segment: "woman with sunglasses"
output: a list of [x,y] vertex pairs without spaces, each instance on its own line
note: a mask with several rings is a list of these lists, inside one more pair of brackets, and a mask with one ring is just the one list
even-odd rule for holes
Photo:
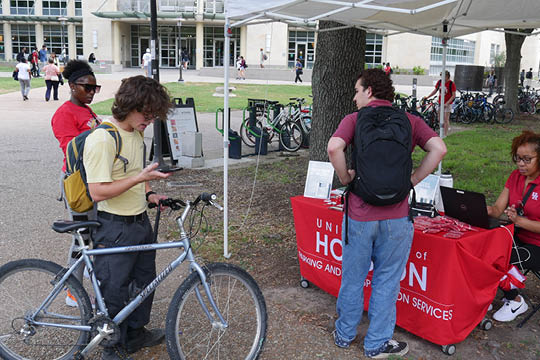
[[[489,216],[498,217],[504,212],[515,225],[514,244],[512,250],[510,262],[521,271],[527,269],[540,270],[540,185],[540,135],[530,131],[523,131],[521,135],[514,138],[512,142],[511,152],[512,158],[517,167],[510,175],[494,206],[487,206]],[[504,292],[503,305],[493,316],[495,320],[505,322],[512,321],[519,315],[527,311],[528,305],[519,294],[517,288]]]
[[[63,184],[62,180],[66,169],[66,163],[65,154],[68,143],[75,137],[85,131],[98,126],[102,122],[88,105],[92,102],[94,95],[100,91],[100,86],[96,84],[96,78],[90,66],[86,61],[80,60],[72,60],[67,63],[63,72],[64,78],[68,80],[71,95],[70,99],[60,106],[53,116],[51,123],[53,132],[58,141],[64,155],[61,178],[61,187],[63,193]],[[65,205],[68,210],[71,220],[87,220],[96,218],[95,210],[91,210],[86,213],[77,213],[71,210],[64,200]],[[69,253],[68,262],[69,267],[81,256],[74,237],[72,243]],[[69,292],[66,294],[66,304],[72,306],[77,306],[76,302]],[[84,266],[82,266],[76,271],[75,276],[82,282]],[[89,234],[82,234],[87,245],[89,241]]]

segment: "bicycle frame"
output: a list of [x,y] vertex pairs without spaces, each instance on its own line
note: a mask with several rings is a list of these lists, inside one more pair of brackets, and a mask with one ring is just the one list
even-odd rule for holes
[[[197,298],[203,310],[213,327],[228,328],[227,323],[220,312],[211,294],[210,289],[206,281],[206,276],[203,269],[196,261],[191,248],[190,239],[184,229],[183,224],[192,205],[187,203],[182,214],[176,220],[180,229],[180,241],[159,244],[158,243],[110,248],[90,249],[85,245],[79,229],[76,234],[82,249],[82,256],[73,264],[56,284],[51,292],[43,302],[26,320],[35,325],[70,329],[91,332],[92,326],[79,326],[37,321],[35,319],[41,311],[45,312],[51,301],[57,297],[64,286],[68,278],[83,261],[87,267],[95,293],[97,301],[97,309],[96,314],[109,316],[99,286],[98,281],[93,270],[93,266],[90,256],[95,256],[133,252],[157,250],[176,248],[183,248],[184,250],[177,258],[170,262],[154,280],[149,284],[112,319],[114,323],[119,324],[127,318],[161,283],[174,270],[187,259],[190,263],[190,270],[197,272],[201,279],[203,287],[209,302],[220,321],[216,321],[205,304],[198,288],[195,288]],[[83,356],[91,352],[108,334],[106,328],[99,332],[79,354]],[[59,314],[53,314],[59,318],[63,318]]]

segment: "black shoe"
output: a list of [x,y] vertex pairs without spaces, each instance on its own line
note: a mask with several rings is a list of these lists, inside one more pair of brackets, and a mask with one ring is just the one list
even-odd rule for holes
[[386,342],[382,347],[377,350],[373,351],[365,351],[365,356],[369,358],[381,359],[382,358],[388,358],[392,356],[402,356],[406,354],[409,349],[407,343],[403,342],[399,342],[393,339]]
[[165,335],[165,331],[162,329],[158,329],[148,330],[143,327],[142,328],[130,331],[128,331],[127,352],[130,354],[134,353],[145,347],[150,347],[158,345],[164,342]]
[[115,346],[113,347],[104,347],[103,350],[101,359],[104,360],[133,360],[133,358],[129,356],[129,355],[124,347],[120,346]]

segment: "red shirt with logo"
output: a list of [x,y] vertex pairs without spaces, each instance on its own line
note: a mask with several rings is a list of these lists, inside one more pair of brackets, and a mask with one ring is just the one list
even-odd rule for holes
[[[408,198],[405,198],[402,202],[395,204],[383,206],[376,206],[365,203],[360,197],[351,192],[349,196],[349,217],[354,220],[359,221],[376,221],[380,220],[401,218],[407,216],[409,211]],[[412,144],[411,153],[417,144],[423,149],[428,140],[434,137],[439,136],[419,117],[406,113],[412,127]],[[338,137],[342,139],[349,145],[354,144],[354,136],[357,117],[358,117],[356,112],[344,117],[332,137]],[[384,100],[373,100],[366,106],[392,106],[391,102]]]
[[[525,194],[533,183],[537,185],[525,203],[524,209],[524,216],[530,220],[536,221],[540,221],[540,176],[533,181],[529,183],[524,191],[526,176],[520,174],[516,168],[510,175],[505,185],[505,187],[509,189],[509,197],[508,206],[514,205],[518,208]],[[540,234],[519,228],[518,233],[519,238],[522,242],[532,244],[540,247]]]
[[76,105],[70,101],[67,101],[59,107],[53,116],[51,122],[52,129],[55,136],[59,142],[60,148],[62,149],[64,156],[62,171],[66,170],[65,158],[66,148],[69,142],[76,136],[85,131],[93,128],[100,124],[101,122],[93,111],[87,105],[81,106]]

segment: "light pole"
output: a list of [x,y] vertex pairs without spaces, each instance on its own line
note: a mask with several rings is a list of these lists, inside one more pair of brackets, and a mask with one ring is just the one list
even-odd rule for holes
[[58,18],[58,22],[59,20],[61,24],[61,50],[60,54],[62,57],[62,61],[65,65],[65,59],[66,53],[64,47],[64,28],[65,24],[68,19],[68,18],[63,16]]
[[178,40],[179,48],[178,52],[179,60],[179,77],[178,82],[183,82],[184,81],[182,76],[183,60],[183,55],[181,39],[181,29],[183,18],[179,18],[177,21],[178,31]]

